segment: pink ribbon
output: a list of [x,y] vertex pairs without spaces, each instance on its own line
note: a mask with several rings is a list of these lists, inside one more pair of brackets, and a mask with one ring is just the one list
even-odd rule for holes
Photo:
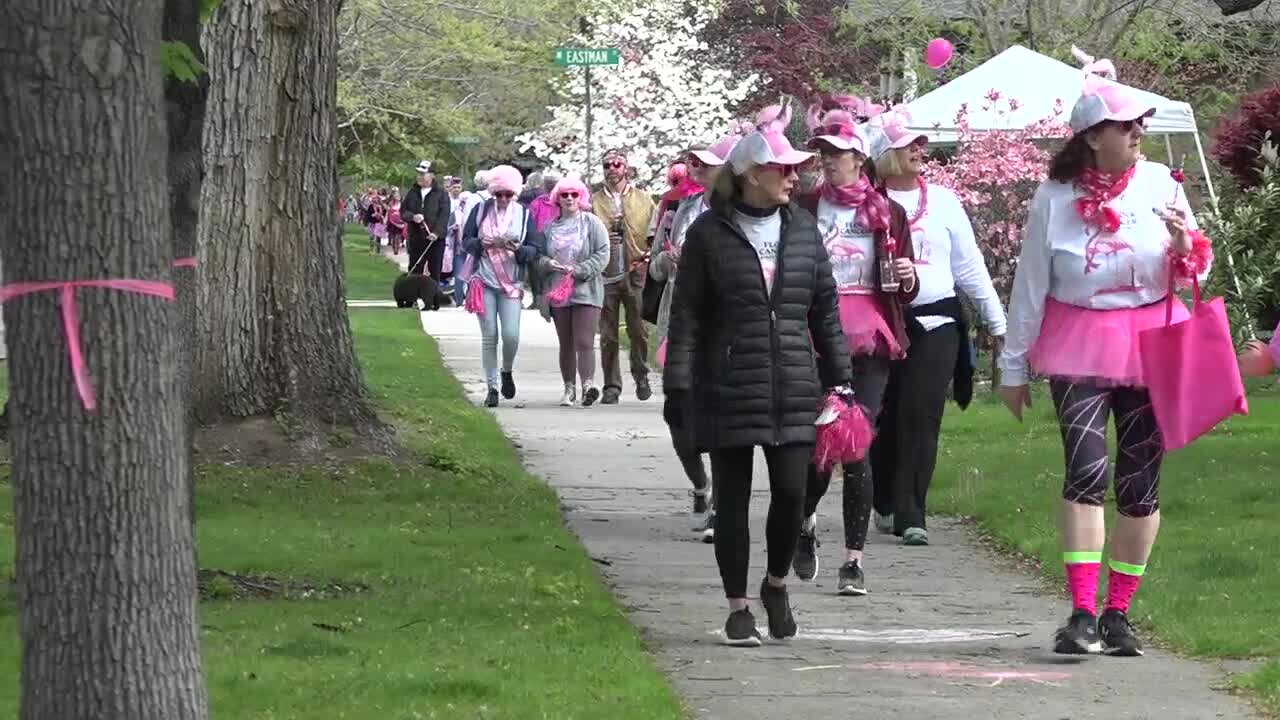
[[197,257],[184,257],[175,259],[172,263],[172,267],[176,268],[181,267],[197,267]]
[[64,333],[66,338],[75,384],[85,410],[92,413],[97,409],[95,394],[85,363],[80,335],[78,309],[75,296],[76,288],[102,288],[155,296],[171,301],[175,299],[174,287],[169,283],[154,281],[120,279],[114,280],[49,281],[43,282],[20,282],[0,287],[0,304],[25,295],[54,290],[59,291]]

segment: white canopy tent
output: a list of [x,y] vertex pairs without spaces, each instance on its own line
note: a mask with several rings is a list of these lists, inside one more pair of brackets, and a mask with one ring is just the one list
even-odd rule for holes
[[[1080,68],[1071,66],[1016,44],[968,73],[905,105],[910,116],[909,129],[927,135],[933,143],[955,144],[960,136],[955,117],[963,105],[968,104],[968,124],[975,130],[999,130],[1025,127],[1053,115],[1060,102],[1064,124],[1072,107],[1083,91],[1085,76]],[[1189,104],[1137,89],[1130,89],[1158,110],[1148,124],[1148,135],[1164,136],[1170,164],[1175,163],[1169,136],[1187,134],[1193,138],[1211,200],[1216,204],[1216,197],[1193,111]],[[1011,113],[1003,103],[998,108],[984,108],[984,98],[993,90],[1017,100],[1019,108]]]

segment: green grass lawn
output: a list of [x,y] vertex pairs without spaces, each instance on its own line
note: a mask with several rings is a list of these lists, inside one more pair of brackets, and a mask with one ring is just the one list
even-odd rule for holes
[[[201,566],[244,573],[366,584],[369,591],[328,600],[209,601],[201,606],[203,654],[215,715],[239,720],[300,718],[391,720],[425,718],[673,719],[682,717],[680,704],[574,536],[564,528],[553,491],[525,472],[491,416],[467,402],[459,385],[445,370],[434,342],[420,331],[418,313],[368,308],[350,311],[359,357],[384,418],[394,423],[413,457],[396,463],[380,459],[306,470],[205,465],[199,469],[197,529]],[[19,654],[16,642],[0,642],[0,717],[16,717]],[[12,510],[7,461],[0,482],[0,579],[12,574]],[[389,284],[394,268],[366,253],[347,253],[348,272]],[[17,638],[14,599],[6,584],[0,584],[0,638]]]
[[376,257],[369,253],[368,232],[360,225],[346,224],[343,233],[343,245],[346,279],[345,296],[347,300],[392,300],[391,287],[396,274],[393,267],[385,262],[372,262]]
[[[1263,671],[1237,679],[1242,686],[1253,688],[1273,711],[1280,711],[1280,624],[1275,613],[1280,590],[1276,524],[1280,514],[1280,393],[1271,382],[1251,387],[1251,416],[1229,421],[1217,431],[1167,458],[1161,486],[1162,530],[1131,613],[1135,622],[1177,651],[1209,658],[1261,658],[1271,661]],[[1063,574],[1056,519],[1063,474],[1062,445],[1048,396],[1042,392],[1026,425],[1018,425],[1002,406],[985,397],[963,414],[951,406],[945,422],[936,486],[931,495],[931,510],[974,518],[1001,543],[1042,562],[1043,571],[1060,587]]]

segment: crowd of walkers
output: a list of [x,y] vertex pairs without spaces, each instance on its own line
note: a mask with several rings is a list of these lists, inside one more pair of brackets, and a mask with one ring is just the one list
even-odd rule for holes
[[[810,109],[804,150],[788,141],[789,107],[772,106],[710,145],[690,148],[669,171],[667,192],[658,199],[634,184],[624,149],[602,156],[603,183],[593,191],[579,177],[544,172],[527,183],[516,168],[503,165],[476,175],[474,194],[450,177],[438,192],[427,162],[403,200],[391,189],[407,234],[411,270],[454,282],[455,300],[479,316],[487,407],[516,396],[515,365],[526,302],[556,326],[564,407],[620,403],[623,393],[620,332],[626,330],[632,391],[640,402],[651,398],[649,323],[654,324],[664,397],[662,410],[676,456],[692,487],[692,528],[713,544],[729,611],[722,637],[730,645],[757,646],[762,638],[749,604],[749,514],[755,449],[760,447],[768,469],[767,570],[757,593],[772,638],[796,635],[786,577],[813,580],[818,574],[819,508],[833,475],[813,462],[819,409],[826,397],[852,398],[877,431],[865,459],[840,466],[844,550],[835,585],[838,595],[859,596],[868,593],[866,542],[871,527],[910,546],[928,546],[927,502],[947,400],[966,407],[973,395],[972,316],[992,338],[1002,380],[997,392],[1017,419],[1030,404],[1031,374],[1047,378],[1061,428],[1066,468],[1061,502],[1063,558],[1074,611],[1053,639],[1057,653],[1143,654],[1127,612],[1144,574],[1160,522],[1158,492],[1163,446],[1147,386],[1138,333],[1166,324],[1166,302],[1174,288],[1206,278],[1212,254],[1173,172],[1139,155],[1151,107],[1122,86],[1090,75],[1069,119],[1073,134],[1055,156],[1031,204],[1008,315],[994,288],[967,212],[955,192],[927,181],[928,138],[909,129],[904,114],[854,97],[835,97]],[[1097,598],[1106,533],[1103,500],[1112,476],[1106,426],[1113,413],[1116,427],[1115,493],[1118,517],[1111,537],[1106,598],[1099,613]],[[1250,346],[1240,360],[1243,375],[1265,375],[1280,365],[1279,340]],[[1189,316],[1180,301],[1173,301],[1174,320]],[[595,384],[598,335],[602,384]],[[818,169],[811,188],[801,179]]]

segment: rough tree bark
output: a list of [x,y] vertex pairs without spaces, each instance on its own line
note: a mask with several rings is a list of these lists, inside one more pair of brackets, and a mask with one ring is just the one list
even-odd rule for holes
[[[197,234],[199,219],[200,190],[203,174],[202,137],[208,86],[208,74],[203,74],[193,81],[185,81],[169,76],[165,81],[166,120],[169,135],[168,178],[170,216],[174,259],[194,258],[197,254]],[[191,399],[195,312],[196,307],[195,280],[197,268],[182,263],[174,269],[174,281],[177,297],[179,321],[177,326],[180,400],[185,418],[183,445],[188,457],[188,471],[182,481],[187,493],[192,522],[195,522],[194,475],[194,420]],[[200,0],[165,0],[163,35],[165,40],[185,43],[197,60],[203,63],[204,56],[200,46]]]
[[[98,403],[96,413],[85,410],[73,380],[58,292],[40,292],[11,299],[4,308],[11,349],[12,475],[15,513],[18,621],[22,648],[20,717],[24,720],[202,720],[208,717],[196,622],[196,574],[186,496],[177,481],[187,472],[177,374],[174,303],[118,289],[76,289],[85,358]],[[169,281],[171,249],[165,169],[167,150],[160,65],[161,5],[147,0],[118,0],[107,4],[85,0],[7,0],[0,9],[0,116],[0,207],[10,224],[2,247],[5,282],[122,279]]]
[[205,180],[203,184],[195,404],[197,414],[203,421],[284,412],[319,429],[328,424],[349,425],[372,435],[382,428],[370,406],[356,359],[343,294],[343,259],[336,207],[337,185],[335,134],[338,0],[223,0],[204,35],[212,86],[204,136]]

